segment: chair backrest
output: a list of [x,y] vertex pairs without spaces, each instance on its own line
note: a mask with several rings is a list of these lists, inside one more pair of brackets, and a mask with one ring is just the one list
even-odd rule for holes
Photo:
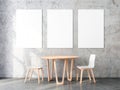
[[89,65],[87,65],[91,68],[94,68],[95,64],[95,59],[96,55],[95,54],[91,54],[89,60]]
[[31,62],[31,66],[34,67],[38,67],[40,62],[38,61],[40,61],[38,57],[36,56],[32,56],[30,62]]
[[39,67],[40,65],[40,57],[34,53],[32,52],[30,52],[29,55],[29,59],[27,60],[28,62],[27,67]]

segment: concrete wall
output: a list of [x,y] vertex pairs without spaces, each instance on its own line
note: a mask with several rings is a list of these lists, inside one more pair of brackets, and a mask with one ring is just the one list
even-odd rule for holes
[[[75,65],[84,65],[88,63],[89,54],[94,53],[98,56],[96,58],[95,75],[97,77],[120,77],[120,26],[120,0],[0,0],[0,77],[13,77],[24,76],[26,63],[27,61],[28,63],[31,58],[31,53],[39,57],[41,56],[48,55],[76,55],[80,56],[79,60],[76,60]],[[16,9],[43,9],[43,49],[36,48],[32,49],[18,49],[14,48],[15,34],[15,13]],[[102,49],[78,49],[77,35],[78,31],[77,24],[77,10],[82,8],[89,9],[104,9],[105,11],[105,47]],[[49,8],[56,9],[73,9],[74,11],[74,48],[72,49],[48,49],[46,48],[47,44],[47,28],[46,15],[47,17],[46,9],[51,9]],[[59,74],[60,75],[62,74],[61,70],[62,69],[58,67],[62,67],[63,63],[62,64],[59,60],[57,65]],[[41,61],[39,65],[44,66],[44,70],[46,70],[46,63],[45,61]],[[45,76],[47,76],[46,72],[45,71]]]

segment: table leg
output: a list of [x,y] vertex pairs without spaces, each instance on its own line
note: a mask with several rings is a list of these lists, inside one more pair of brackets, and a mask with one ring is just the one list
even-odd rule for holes
[[66,67],[67,65],[66,71],[67,69],[67,77],[68,81],[72,81],[72,73],[73,69],[74,59],[71,60],[70,73],[69,71],[68,62],[67,60],[67,64]]
[[69,70],[68,65],[68,60],[66,60],[66,67],[67,79],[69,79],[69,71],[68,68]]
[[52,74],[51,79],[53,79],[54,67],[54,60],[52,60]]
[[48,81],[52,80],[51,79],[50,72],[49,62],[49,59],[47,59],[47,69],[48,77]]
[[56,79],[56,84],[59,85],[64,84],[64,79],[66,66],[66,60],[64,60],[64,65],[63,69],[62,82],[59,82],[58,80],[57,69],[56,64],[56,60],[54,60],[54,67]]
[[74,62],[73,58],[71,62],[71,66],[70,77],[70,81],[72,81],[72,74]]

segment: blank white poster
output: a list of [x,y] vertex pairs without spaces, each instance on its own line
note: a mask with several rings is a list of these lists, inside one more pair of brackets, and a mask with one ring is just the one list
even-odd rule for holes
[[47,9],[47,48],[73,48],[73,11],[69,9],[66,10],[62,9],[63,10],[59,9],[60,10],[56,9],[52,10],[53,9],[49,9],[48,11]]
[[78,12],[78,48],[104,48],[104,10],[102,9],[79,9]]
[[42,11],[37,9],[31,10],[18,9],[17,11],[16,9],[16,47],[21,48],[42,48]]

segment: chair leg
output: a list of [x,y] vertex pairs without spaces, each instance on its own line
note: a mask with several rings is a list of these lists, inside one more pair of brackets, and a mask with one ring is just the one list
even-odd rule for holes
[[87,71],[89,80],[91,81],[91,76],[90,75],[89,68]]
[[28,77],[30,70],[31,69],[28,69],[25,77],[24,83],[25,83]]
[[42,82],[44,79],[44,73],[43,69],[41,69],[42,77]]
[[30,70],[30,75],[29,80],[31,80],[33,72],[33,69]]
[[94,83],[96,83],[96,82],[93,71],[94,70],[90,69],[93,80]]
[[78,82],[78,76],[79,74],[78,69],[76,69],[76,79]]
[[80,84],[82,84],[82,79],[83,73],[83,69],[81,69],[80,80]]
[[39,69],[37,69],[38,73],[38,85],[40,82],[40,74]]

